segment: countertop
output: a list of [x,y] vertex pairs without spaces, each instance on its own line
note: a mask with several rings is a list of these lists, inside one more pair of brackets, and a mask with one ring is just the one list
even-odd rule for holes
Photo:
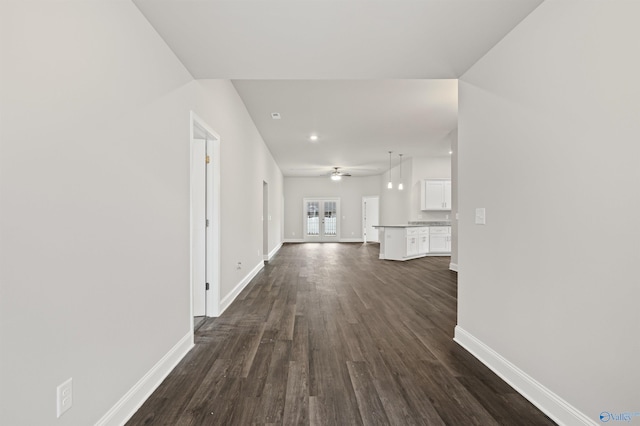
[[451,223],[448,221],[421,221],[419,222],[411,222],[408,224],[386,225],[380,225],[372,226],[375,228],[400,228],[423,227],[447,226],[451,226]]
[[376,225],[372,227],[375,228],[404,228],[419,227],[423,227],[427,225],[404,224],[402,225]]

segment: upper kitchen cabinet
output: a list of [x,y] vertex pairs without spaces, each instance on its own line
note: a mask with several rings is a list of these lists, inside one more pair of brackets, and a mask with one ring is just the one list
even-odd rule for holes
[[442,211],[451,210],[451,179],[426,179],[421,182],[421,210]]

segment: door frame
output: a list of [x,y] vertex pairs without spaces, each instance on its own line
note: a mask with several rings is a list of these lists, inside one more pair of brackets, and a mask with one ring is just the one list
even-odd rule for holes
[[[206,152],[211,161],[207,164],[206,183],[206,208],[209,225],[206,229],[206,280],[209,284],[209,288],[206,292],[205,298],[206,302],[206,309],[205,316],[210,317],[216,317],[220,315],[220,190],[220,136],[214,131],[199,117],[192,111],[190,111],[190,150],[193,150],[196,139],[206,139]],[[193,273],[194,264],[193,237],[195,230],[191,219],[194,202],[193,195],[190,190],[190,277],[189,281],[190,297],[190,318],[191,330],[193,334],[193,294],[194,290]]]
[[[340,197],[304,197],[302,205],[303,227],[303,232],[302,236],[305,242],[339,242],[341,238],[340,235],[340,224],[341,220],[340,213]],[[323,233],[317,237],[310,237],[307,235],[306,206],[308,201],[326,202],[324,201],[336,202],[336,237],[327,240]],[[319,217],[324,213],[324,209],[322,207]]]
[[262,216],[263,234],[263,245],[262,252],[264,261],[267,262],[269,261],[269,227],[271,219],[269,212],[269,183],[263,180],[263,186],[262,190],[263,198],[263,212]]

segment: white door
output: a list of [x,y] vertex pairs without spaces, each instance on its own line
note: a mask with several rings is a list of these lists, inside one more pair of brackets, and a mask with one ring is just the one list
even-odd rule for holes
[[370,242],[379,242],[379,238],[378,229],[372,226],[380,225],[379,220],[379,197],[375,196],[376,197],[363,197],[363,239],[365,243]]
[[220,138],[210,127],[193,112],[190,113],[191,125],[190,138],[191,162],[190,172],[191,248],[190,264],[191,268],[191,299],[193,316],[207,316],[214,317],[220,314],[220,298],[219,294],[220,272]]
[[339,199],[308,199],[304,198],[303,203],[304,241],[308,242],[339,242]]
[[204,316],[206,312],[206,225],[206,140],[202,139],[193,139],[192,147],[191,170],[191,196],[192,256],[192,292],[193,316]]

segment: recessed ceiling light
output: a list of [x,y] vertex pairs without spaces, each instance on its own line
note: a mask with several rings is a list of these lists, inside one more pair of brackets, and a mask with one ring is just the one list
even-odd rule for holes
[[271,113],[271,115],[272,119],[277,120],[277,119],[281,119],[281,117],[280,113],[276,112],[275,112]]
[[310,136],[310,140],[312,141],[316,141],[318,140],[318,136],[314,134]]
[[450,155],[454,153],[453,152],[451,149],[449,152]]

